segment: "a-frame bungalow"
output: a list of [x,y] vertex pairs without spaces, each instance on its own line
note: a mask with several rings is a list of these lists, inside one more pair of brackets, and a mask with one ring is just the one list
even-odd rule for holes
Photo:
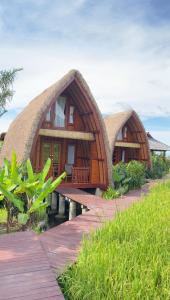
[[40,171],[49,156],[52,161],[52,166],[49,174],[55,178],[64,170],[67,172],[67,177],[62,186],[87,189],[96,188],[106,189],[111,181],[111,170],[110,155],[107,136],[103,120],[96,103],[87,84],[80,73],[76,70],[72,70],[61,79],[43,92],[29,103],[27,107],[18,115],[11,125],[5,137],[4,143],[0,154],[1,164],[4,157],[10,160],[12,151],[15,150],[19,162],[25,161],[27,158],[31,158],[35,171]]
[[130,111],[126,111],[113,114],[104,118],[105,125],[109,140],[110,150],[112,153],[112,163],[115,164],[119,163],[121,161],[126,163],[132,160],[135,160],[143,162],[149,167],[151,166],[151,161],[148,140],[145,130],[142,123],[139,118],[136,112],[132,110],[128,110]]

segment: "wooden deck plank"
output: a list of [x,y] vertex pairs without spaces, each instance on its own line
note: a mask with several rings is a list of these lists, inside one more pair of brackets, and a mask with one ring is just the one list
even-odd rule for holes
[[60,299],[64,299],[60,289],[56,281],[55,276],[50,267],[47,256],[36,234],[32,232],[13,233],[15,234],[4,235],[0,236],[0,300],[9,300],[7,299],[21,300]]

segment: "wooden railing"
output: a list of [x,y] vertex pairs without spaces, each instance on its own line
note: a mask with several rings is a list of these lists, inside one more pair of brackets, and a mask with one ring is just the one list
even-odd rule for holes
[[88,167],[73,167],[72,170],[72,182],[75,183],[89,183],[90,177],[90,168]]

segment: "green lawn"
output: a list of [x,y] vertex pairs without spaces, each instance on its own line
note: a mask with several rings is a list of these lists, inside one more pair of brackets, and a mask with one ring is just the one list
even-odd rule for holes
[[166,182],[155,186],[150,193],[142,202],[136,204],[125,212],[119,214],[115,220],[106,223],[104,227],[91,235],[89,239],[84,240],[80,254],[76,264],[66,271],[64,275],[58,280],[65,294],[65,299],[78,300],[112,300],[116,299],[129,300],[145,299],[150,300],[157,299],[161,300],[170,299],[170,235],[169,231],[170,225],[170,182]]

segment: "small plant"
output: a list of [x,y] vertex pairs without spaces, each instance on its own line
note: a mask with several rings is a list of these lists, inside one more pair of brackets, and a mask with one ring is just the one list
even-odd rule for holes
[[120,195],[119,191],[118,191],[113,188],[109,186],[105,192],[103,193],[103,197],[107,200],[114,199],[118,198]]

